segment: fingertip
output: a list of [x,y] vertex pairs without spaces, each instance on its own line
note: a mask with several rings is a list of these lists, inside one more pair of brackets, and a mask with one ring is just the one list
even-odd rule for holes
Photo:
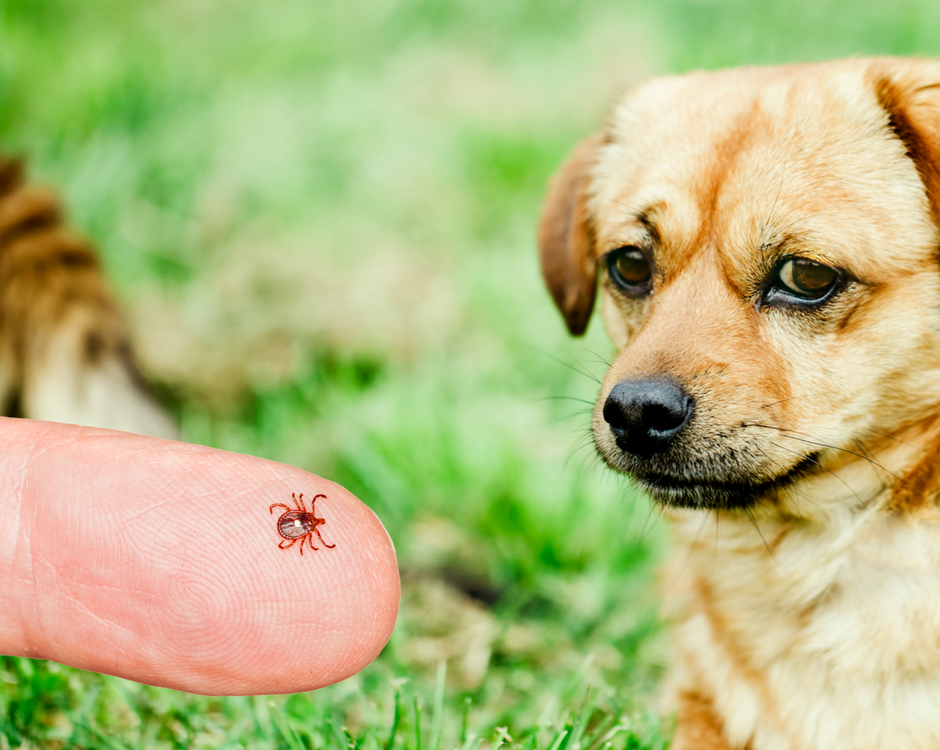
[[[33,518],[43,520],[31,529],[36,622],[28,623],[32,645],[46,658],[139,681],[204,694],[270,694],[313,690],[345,679],[371,663],[389,640],[398,614],[400,583],[394,544],[373,510],[341,486],[288,465],[206,448],[99,431],[62,442],[39,460],[29,487]],[[316,499],[315,517],[325,520],[301,555],[298,542],[281,550],[278,518],[295,504],[291,493]]]
[[[385,646],[393,631],[400,604],[400,581],[394,544],[375,512],[340,485],[290,467],[280,467],[287,474],[258,490],[259,499],[247,495],[233,503],[246,510],[236,522],[252,530],[239,530],[239,536],[252,539],[251,552],[230,549],[205,564],[207,577],[228,574],[234,599],[249,603],[235,617],[241,626],[233,628],[231,609],[216,610],[213,647],[208,659],[216,668],[207,679],[206,672],[184,669],[181,682],[195,686],[182,689],[213,694],[271,694],[312,691],[346,679],[370,664]],[[289,511],[276,507],[272,517],[269,497],[288,499],[302,487],[307,509],[312,493],[323,494],[316,502],[315,516],[326,522],[316,528],[324,539],[310,537],[289,547],[277,530],[278,516]],[[268,506],[268,514],[255,512]],[[284,504],[295,508],[295,500]]]
[[[272,544],[269,574],[278,580],[293,582],[281,603],[285,620],[306,625],[295,630],[292,661],[297,670],[296,680],[282,686],[281,693],[314,689],[346,679],[367,666],[380,653],[392,634],[400,606],[400,579],[395,548],[389,535],[377,515],[365,504],[341,485],[307,474],[302,483],[312,485],[321,496],[316,502],[316,516],[326,522],[317,528],[323,538],[314,540],[315,550],[307,548],[305,557],[295,554],[293,549],[280,550]],[[309,616],[310,606],[318,612],[314,622]]]

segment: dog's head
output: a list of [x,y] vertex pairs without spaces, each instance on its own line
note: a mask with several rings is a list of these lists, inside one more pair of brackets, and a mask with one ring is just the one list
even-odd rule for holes
[[[940,62],[869,59],[835,63],[693,74],[653,81],[629,96],[615,111],[603,132],[583,142],[562,168],[549,189],[539,231],[543,273],[572,334],[583,333],[600,283],[603,320],[619,352],[604,380],[594,414],[595,442],[608,465],[632,475],[655,499],[677,506],[731,508],[778,496],[797,479],[833,471],[889,441],[899,441],[940,408]],[[888,475],[869,470],[873,482],[883,483]]]

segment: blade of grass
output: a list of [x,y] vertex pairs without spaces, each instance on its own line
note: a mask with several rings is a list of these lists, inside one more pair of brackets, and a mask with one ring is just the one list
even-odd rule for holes
[[469,712],[472,700],[468,695],[464,700],[464,707],[461,726],[460,739],[460,747],[463,748],[467,745],[468,730],[469,724]]
[[559,733],[548,750],[565,750],[568,744],[568,741],[570,737],[572,728],[570,723],[567,723],[563,729]]
[[445,660],[438,663],[434,698],[432,720],[432,730],[430,744],[430,750],[440,750],[440,744],[442,735],[444,712],[444,701],[446,682],[447,664]]
[[422,709],[422,703],[419,696],[415,695],[413,703],[415,719],[414,731],[415,733],[415,750],[421,750],[422,744],[421,719]]
[[497,735],[497,743],[494,745],[493,750],[500,750],[503,746],[510,747],[512,744],[512,739],[506,727],[497,727],[495,731]]
[[391,750],[393,749],[400,721],[401,711],[401,694],[399,689],[396,689],[395,694],[394,713],[392,727],[387,741],[385,746],[385,750]]
[[273,703],[269,703],[270,716],[274,724],[285,741],[292,750],[305,750],[302,744],[293,729],[289,727],[281,712]]

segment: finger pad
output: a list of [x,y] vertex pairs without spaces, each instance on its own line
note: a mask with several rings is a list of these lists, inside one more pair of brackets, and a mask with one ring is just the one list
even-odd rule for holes
[[[338,485],[287,465],[186,445],[172,452],[132,451],[106,461],[87,445],[75,444],[68,474],[49,466],[35,490],[43,522],[33,524],[33,578],[40,603],[33,631],[42,655],[80,667],[186,691],[209,694],[264,694],[312,690],[345,679],[371,663],[390,637],[398,612],[400,585],[394,546],[380,521],[368,507]],[[321,494],[315,514],[327,522],[318,528],[329,549],[314,535],[315,550],[299,543],[282,550],[276,521],[283,508],[268,509],[273,502],[293,506],[290,493]],[[66,494],[85,502],[55,502]],[[62,528],[71,531],[63,542]]]

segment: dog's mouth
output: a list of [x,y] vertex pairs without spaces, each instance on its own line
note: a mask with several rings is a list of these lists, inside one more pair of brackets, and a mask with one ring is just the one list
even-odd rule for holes
[[629,475],[656,501],[669,506],[688,508],[726,509],[745,508],[774,499],[779,491],[813,471],[821,469],[821,450],[804,455],[776,444],[778,433],[788,435],[789,431],[757,423],[716,418],[708,400],[694,393],[680,380],[659,375],[639,378],[623,378],[596,404],[594,428],[596,445],[602,457],[614,469]]
[[805,457],[782,474],[766,479],[723,480],[650,471],[634,468],[628,472],[640,487],[657,502],[674,507],[708,509],[742,509],[752,506],[772,492],[783,489],[819,467],[819,453],[814,453]]

